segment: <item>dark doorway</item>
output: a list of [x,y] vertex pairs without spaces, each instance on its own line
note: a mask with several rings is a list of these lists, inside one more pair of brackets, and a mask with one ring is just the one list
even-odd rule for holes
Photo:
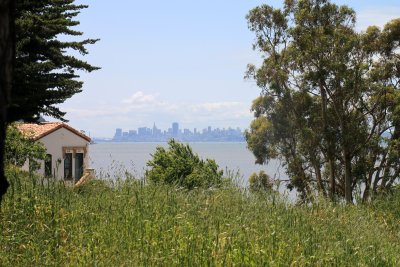
[[64,179],[72,179],[72,153],[66,153],[64,159]]
[[76,153],[75,156],[75,179],[78,180],[82,177],[83,173],[83,153]]

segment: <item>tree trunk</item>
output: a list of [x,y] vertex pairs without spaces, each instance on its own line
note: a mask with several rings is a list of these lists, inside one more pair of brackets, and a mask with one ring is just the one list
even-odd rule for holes
[[[342,144],[341,142],[342,150],[342,156],[344,164],[345,171],[344,184],[345,199],[347,203],[352,203],[352,184],[351,163],[351,156],[349,150],[349,144],[351,137],[350,138],[347,128],[348,130],[346,123],[346,119],[344,115],[340,118],[340,127],[342,138]],[[344,112],[341,113],[344,114]]]
[[376,171],[375,177],[373,183],[372,192],[374,196],[377,194],[378,184],[380,180],[380,175],[381,171],[379,168],[377,172]]
[[331,158],[331,155],[328,162],[329,166],[329,176],[330,188],[330,192],[329,192],[331,200],[334,201],[336,192],[335,176],[334,171],[335,173],[335,167],[334,162]]
[[345,143],[344,147],[343,148],[343,156],[345,172],[345,198],[347,203],[352,203],[352,185],[351,166],[351,158],[349,155],[349,153]]
[[0,203],[3,196],[6,192],[9,185],[6,179],[4,171],[4,148],[6,128],[7,110],[11,89],[13,64],[14,58],[15,44],[14,21],[14,14],[15,0],[0,0]]
[[327,94],[323,85],[323,82],[320,82],[321,98],[321,107],[323,122],[324,136],[327,142],[327,151],[329,170],[330,168],[329,175],[329,182],[330,186],[329,191],[329,195],[331,200],[334,201],[335,191],[335,173],[334,175],[335,170],[333,155],[333,148],[332,150],[333,145],[332,142],[333,142],[328,129],[327,112]]
[[[365,204],[367,202],[370,196],[370,194],[372,182],[374,172],[372,171],[371,170],[368,174],[368,177],[366,182],[365,183],[365,187],[362,198],[362,200]],[[373,162],[375,162],[374,160]]]
[[326,197],[326,192],[323,184],[321,171],[320,167],[318,163],[314,163],[314,167],[316,174],[318,189],[319,193]]

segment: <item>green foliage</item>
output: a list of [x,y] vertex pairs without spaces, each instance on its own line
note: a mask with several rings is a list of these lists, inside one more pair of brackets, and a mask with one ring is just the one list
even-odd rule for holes
[[194,153],[189,145],[182,144],[172,139],[168,142],[168,149],[161,147],[157,147],[156,151],[149,162],[148,161],[147,166],[152,168],[146,172],[146,177],[150,182],[172,184],[190,189],[197,187],[209,187],[221,185],[222,181],[223,171],[221,171],[215,161],[210,159],[203,160],[198,155]]
[[5,163],[17,166],[22,167],[27,160],[29,160],[30,166],[30,170],[32,171],[39,168],[40,165],[38,164],[37,160],[44,160],[46,156],[46,150],[43,144],[39,142],[34,141],[24,136],[13,124],[12,124],[8,126],[6,134],[5,147],[4,156],[5,154]]
[[273,186],[272,180],[271,180],[270,176],[263,171],[260,171],[258,174],[253,172],[249,178],[249,188],[251,192],[262,192],[260,191],[268,192],[272,190]]
[[400,223],[398,223],[400,220],[400,187],[398,184],[393,190],[389,192],[385,192],[385,194],[381,194],[370,204],[371,208],[375,210],[378,218],[385,221],[384,223],[388,225],[391,228],[398,233],[400,233]]
[[11,185],[2,204],[0,227],[0,261],[2,266],[400,266],[400,250],[398,192],[388,199],[381,198],[376,205],[345,206],[322,202],[317,204],[299,206],[281,201],[277,196],[261,198],[238,189],[194,190],[178,190],[173,186],[158,184],[144,185],[134,181],[126,181],[106,190],[104,182],[90,184],[81,192],[51,178],[47,183],[42,183],[41,179],[12,168],[6,172]]
[[98,40],[92,39],[87,39],[80,41],[64,41],[66,36],[79,36],[83,34],[71,28],[79,25],[79,21],[73,20],[83,8],[88,8],[84,5],[75,5],[73,0],[17,0],[15,17],[16,47],[15,69],[13,78],[12,103],[9,109],[8,118],[10,122],[22,119],[31,120],[42,114],[63,120],[64,112],[60,111],[57,105],[81,91],[83,82],[78,80],[79,76],[75,71],[92,71],[98,69],[70,54],[73,50],[83,55],[88,53],[85,46],[89,44],[93,44]]
[[88,196],[91,194],[98,194],[111,193],[108,191],[112,191],[112,187],[111,189],[112,184],[105,180],[94,179],[90,179],[90,180],[77,187],[73,187],[75,188],[73,189],[81,195],[85,195]]
[[400,108],[400,41],[400,19],[395,19],[387,23],[381,31],[378,27],[370,27],[364,32],[358,33],[355,29],[356,16],[354,11],[346,6],[338,6],[328,0],[300,0],[296,1],[285,1],[283,8],[277,9],[267,5],[262,5],[251,10],[247,16],[249,29],[257,36],[253,47],[262,53],[264,59],[260,68],[249,64],[246,77],[254,79],[262,90],[260,95],[253,103],[252,108],[255,118],[246,134],[248,145],[256,157],[256,162],[262,164],[276,158],[281,160],[290,179],[289,188],[296,188],[301,198],[306,199],[313,195],[329,196],[333,199],[342,198],[349,202],[353,201],[356,188],[364,188],[357,197],[367,201],[379,191],[386,191],[399,181],[400,173]]

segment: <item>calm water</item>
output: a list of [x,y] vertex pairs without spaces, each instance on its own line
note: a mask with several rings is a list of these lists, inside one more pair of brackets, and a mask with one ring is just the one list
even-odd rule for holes
[[[162,146],[166,147],[167,143],[99,143],[90,146],[91,167],[95,169],[97,174],[106,175],[114,177],[126,171],[132,173],[137,177],[142,177],[146,168],[146,162],[151,159],[151,154],[153,154],[157,146]],[[263,170],[276,179],[286,179],[284,172],[278,161],[273,161],[266,165],[259,166],[254,163],[255,159],[253,155],[247,148],[245,143],[234,142],[230,143],[226,142],[217,143],[211,142],[206,142],[202,143],[190,143],[192,150],[201,156],[199,157],[214,159],[223,171],[226,169],[233,171],[239,171],[242,178],[243,185],[247,185],[247,180],[251,173],[256,171]]]

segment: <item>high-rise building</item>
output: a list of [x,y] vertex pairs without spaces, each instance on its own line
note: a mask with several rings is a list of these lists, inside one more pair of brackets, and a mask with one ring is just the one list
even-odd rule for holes
[[174,136],[178,136],[179,130],[179,124],[177,122],[173,122],[175,123],[172,123],[172,135]]
[[138,128],[138,135],[143,137],[144,136],[150,136],[152,132],[153,131],[149,128],[145,127],[142,127]]
[[114,139],[121,139],[122,137],[122,129],[121,128],[117,128],[115,132]]
[[152,132],[153,136],[159,135],[158,134],[158,130],[155,124],[155,123],[154,121],[153,126]]
[[136,131],[134,130],[129,130],[129,137],[134,137],[136,135]]

